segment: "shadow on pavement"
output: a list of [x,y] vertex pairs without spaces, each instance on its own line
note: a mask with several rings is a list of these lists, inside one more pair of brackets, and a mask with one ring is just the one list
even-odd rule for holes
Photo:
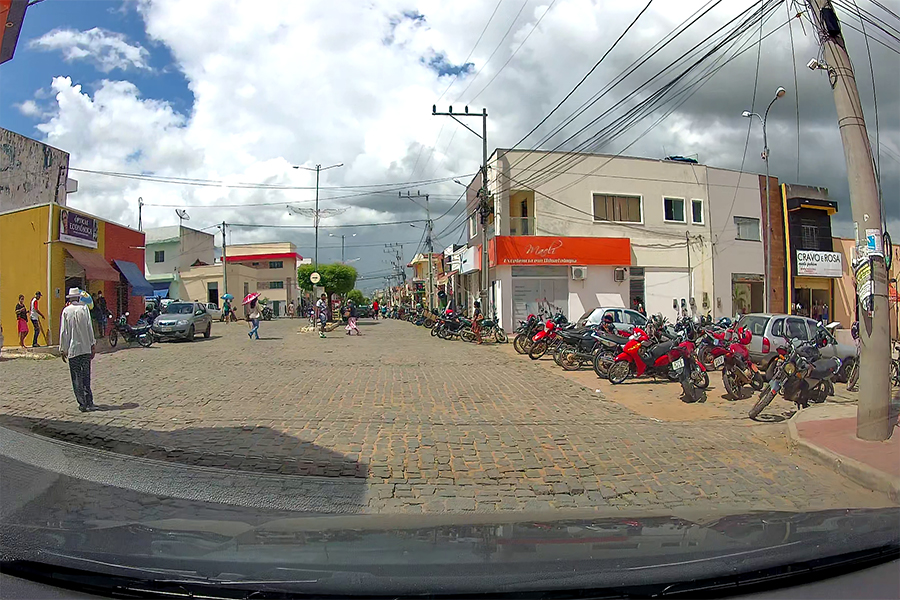
[[139,407],[139,404],[134,402],[129,402],[118,405],[113,405],[97,404],[95,405],[99,411],[110,411],[129,410],[134,409]]
[[73,421],[5,415],[0,415],[0,425],[72,443],[125,455],[197,466],[284,475],[367,478],[368,466],[353,455],[345,455],[266,427],[191,427],[166,431],[106,425],[91,421],[92,416],[103,414],[99,412],[85,414],[84,421]]

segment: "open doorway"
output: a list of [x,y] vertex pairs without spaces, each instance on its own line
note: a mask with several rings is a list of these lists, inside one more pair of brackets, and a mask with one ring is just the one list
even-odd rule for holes
[[217,308],[219,305],[218,282],[208,282],[208,293],[207,302],[214,304]]

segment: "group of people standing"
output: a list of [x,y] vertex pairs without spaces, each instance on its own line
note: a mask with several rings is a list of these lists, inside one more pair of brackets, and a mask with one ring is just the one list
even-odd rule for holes
[[[41,292],[37,291],[31,300],[30,305],[30,310],[25,304],[25,299],[24,295],[20,294],[15,309],[17,320],[17,329],[19,336],[19,346],[25,348],[25,340],[29,332],[28,322],[30,319],[33,329],[33,334],[32,347],[39,347],[38,340],[38,336],[43,330],[39,319],[47,319],[41,311],[39,303],[42,296]],[[45,342],[49,343],[45,334]]]

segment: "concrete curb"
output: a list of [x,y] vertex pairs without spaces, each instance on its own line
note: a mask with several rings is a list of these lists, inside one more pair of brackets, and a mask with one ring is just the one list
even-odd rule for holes
[[800,413],[798,412],[788,420],[788,426],[791,439],[791,446],[809,458],[822,465],[831,468],[836,472],[871,490],[887,494],[891,501],[900,503],[900,479],[848,457],[843,456],[815,444],[801,437],[797,428],[795,419]]

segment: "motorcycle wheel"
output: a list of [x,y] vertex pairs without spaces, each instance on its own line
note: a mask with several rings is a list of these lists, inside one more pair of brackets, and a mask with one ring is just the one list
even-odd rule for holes
[[434,320],[430,319],[425,319],[424,323],[423,323],[425,327],[430,329],[434,327],[435,323]]
[[692,369],[691,376],[691,380],[693,385],[697,388],[704,390],[708,388],[710,383],[710,380],[708,372],[702,371],[695,365],[696,370]]
[[891,377],[892,385],[896,386],[900,385],[900,367],[899,369],[897,361],[892,361],[891,366]]
[[713,364],[713,359],[712,354],[709,348],[703,347],[698,351],[697,356],[698,361],[706,366],[707,370],[716,370]]
[[735,377],[731,369],[726,367],[722,372],[722,381],[729,399],[732,400],[738,400],[742,399],[742,386],[735,381]]
[[560,363],[563,369],[567,371],[575,371],[581,368],[582,364],[582,360],[578,358],[575,350],[571,349],[565,349],[560,353],[561,355]]
[[[859,361],[855,359],[850,367],[848,376],[847,381],[847,389],[851,390],[855,389],[858,382],[859,370]],[[894,363],[892,363],[891,367],[892,377],[892,381],[894,374],[896,368]]]
[[612,357],[598,353],[594,355],[592,362],[595,371],[599,378],[608,378],[609,370],[614,361]]
[[516,352],[520,354],[526,354],[527,352],[524,348],[524,340],[528,339],[526,335],[521,333],[516,335],[513,341],[513,347]]
[[697,402],[696,391],[694,386],[691,381],[691,377],[682,377],[680,381],[682,388],[682,395],[681,400],[685,403],[693,403]]
[[630,375],[631,369],[631,363],[625,360],[615,362],[608,368],[607,377],[611,384],[620,384]]
[[827,397],[834,395],[835,391],[834,385],[831,380],[826,380],[820,383],[821,387],[817,396],[811,399],[814,403],[821,403],[825,402]]
[[497,343],[508,343],[508,337],[505,331],[501,327],[497,327],[494,332],[494,336]]
[[756,420],[756,417],[770,404],[774,397],[774,393],[769,385],[766,385],[763,390],[759,399],[754,405],[748,413],[750,418]]
[[431,328],[431,336],[439,336],[439,335],[441,331],[441,326],[437,325]]
[[560,346],[555,348],[550,351],[555,363],[562,368],[562,353],[570,348]]
[[153,341],[152,337],[149,333],[145,333],[138,336],[137,340],[140,346],[145,347],[150,347]]
[[466,342],[474,343],[477,339],[475,333],[468,329],[464,329],[459,332],[460,339]]
[[109,343],[112,348],[116,347],[118,340],[118,335],[117,331],[114,329],[110,332],[109,337]]
[[532,345],[528,355],[533,360],[537,360],[546,354],[548,347],[548,343],[542,340],[541,341],[535,342]]

